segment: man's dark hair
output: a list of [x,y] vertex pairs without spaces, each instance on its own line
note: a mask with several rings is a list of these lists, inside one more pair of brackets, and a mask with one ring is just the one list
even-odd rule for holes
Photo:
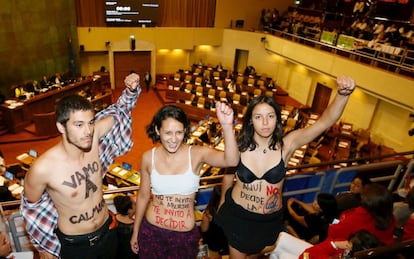
[[94,108],[92,103],[87,99],[79,95],[68,95],[59,100],[56,106],[56,120],[64,126],[66,127],[66,123],[69,119],[72,112],[81,111],[92,111],[94,114]]

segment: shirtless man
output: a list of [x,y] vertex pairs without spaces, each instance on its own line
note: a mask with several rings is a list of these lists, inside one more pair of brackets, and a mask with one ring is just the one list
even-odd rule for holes
[[[62,98],[58,103],[56,109],[57,127],[62,136],[61,141],[47,151],[35,161],[26,176],[24,190],[24,199],[22,203],[22,213],[26,220],[32,238],[37,235],[32,233],[31,226],[36,225],[50,225],[48,217],[46,222],[36,217],[30,219],[24,215],[30,214],[30,207],[24,207],[26,203],[35,205],[35,203],[41,202],[46,192],[50,197],[57,211],[50,216],[57,216],[57,225],[54,231],[60,243],[60,247],[47,249],[52,240],[45,238],[41,238],[36,245],[40,246],[40,258],[53,258],[57,257],[66,258],[116,258],[116,232],[112,230],[114,225],[103,196],[102,179],[106,171],[102,159],[101,138],[115,130],[111,127],[122,125],[113,114],[100,119],[96,119],[92,104],[86,99],[78,95],[73,95]],[[126,88],[116,104],[108,107],[117,111],[125,110],[125,106],[130,106],[126,110],[129,115],[141,90],[139,84],[139,75],[131,74],[125,78]],[[118,131],[116,137],[120,142],[123,132]]]

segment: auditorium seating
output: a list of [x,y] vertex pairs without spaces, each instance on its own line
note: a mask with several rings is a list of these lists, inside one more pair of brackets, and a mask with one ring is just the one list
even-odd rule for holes
[[[264,86],[273,81],[270,77],[259,75],[248,76],[238,75],[236,81],[242,82],[242,84],[236,84],[236,91],[230,91],[225,85],[229,84],[229,80],[211,80],[205,79],[200,85],[196,87],[191,83],[185,83],[183,78],[181,81],[175,81],[176,75],[170,77],[167,90],[163,102],[168,103],[178,102],[192,107],[186,107],[191,113],[192,120],[198,121],[210,112],[215,112],[215,107],[214,102],[219,100],[225,102],[230,103],[239,121],[243,120],[244,115],[248,104],[251,97],[259,95],[269,95],[273,96],[282,108],[282,117],[285,133],[299,127],[306,127],[313,124],[319,117],[319,114],[312,113],[310,109],[291,98],[286,91],[276,85],[272,90],[266,88],[261,89],[257,82],[261,82]],[[335,125],[321,137],[312,142],[304,149],[300,151],[304,153],[294,157],[288,162],[290,166],[295,166],[311,162],[319,162],[323,163],[340,160],[345,160],[353,157],[357,154],[366,157],[366,150],[370,151],[369,155],[376,155],[375,144],[371,146],[364,145],[359,153],[356,149],[359,138],[358,134],[364,135],[362,130],[355,131],[352,124],[341,122],[337,125]],[[195,71],[194,65],[193,68],[186,70],[182,69],[177,72],[181,74],[180,79],[190,75],[192,77],[187,79],[193,82],[198,76],[190,71]],[[204,73],[205,71],[216,72],[213,68],[203,67],[200,73]],[[299,117],[293,116],[292,112],[297,110],[301,111]],[[206,110],[198,113],[193,109],[199,109]],[[185,88],[177,87],[177,85],[185,85]],[[338,168],[347,166],[347,164],[337,166]],[[302,170],[293,170],[293,172],[299,172]],[[249,87],[248,82],[252,83]]]

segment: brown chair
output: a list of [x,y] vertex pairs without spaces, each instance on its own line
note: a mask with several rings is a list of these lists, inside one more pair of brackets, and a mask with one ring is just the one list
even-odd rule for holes
[[220,91],[223,90],[223,81],[221,80],[217,80],[215,83],[215,85],[218,91],[219,89]]
[[241,96],[238,94],[233,94],[232,99],[234,104],[240,104],[240,102]]
[[216,71],[215,72],[214,70],[213,75],[214,80],[219,80],[220,78],[220,72]]
[[266,92],[265,90],[265,95],[271,97],[273,97],[273,91],[269,90],[267,90]]
[[260,79],[258,80],[257,81],[257,86],[260,88],[264,87],[264,82],[265,84],[264,80]]
[[201,74],[202,70],[203,69],[197,68],[196,68],[193,74],[194,75],[198,76],[199,75]]
[[189,83],[185,86],[187,87],[183,90],[187,93],[191,93],[193,89],[193,85]]
[[249,78],[247,82],[247,85],[250,86],[254,86],[255,84],[255,79],[253,78]]
[[203,96],[203,87],[201,86],[197,86],[196,89],[196,96]]
[[200,86],[202,83],[202,79],[203,81],[202,77],[196,77],[195,81],[195,85]]
[[254,91],[253,96],[256,97],[262,95],[262,90],[258,88],[254,89]]
[[295,129],[297,121],[293,118],[288,118],[287,121],[286,126],[284,128],[284,132],[285,134]]
[[219,98],[221,102],[225,102],[229,101],[227,99],[227,93],[225,91],[221,91],[219,94]]
[[185,84],[186,83],[190,83],[192,80],[192,75],[186,75],[184,79]]
[[245,77],[239,76],[236,78],[236,84],[243,84],[244,78]]
[[55,112],[48,112],[50,113],[33,114],[33,119],[35,127],[35,134],[38,136],[48,136],[52,137],[60,135],[59,134],[59,133],[56,126],[56,117]]
[[192,93],[189,99],[185,99],[184,102],[185,104],[190,105],[191,105],[194,99],[195,99],[195,95],[193,94]]
[[210,99],[213,99],[214,101],[215,97],[215,89],[209,89],[208,91],[208,95],[206,96]]
[[205,98],[203,97],[199,97],[197,101],[197,107],[200,108],[204,108],[205,106]]

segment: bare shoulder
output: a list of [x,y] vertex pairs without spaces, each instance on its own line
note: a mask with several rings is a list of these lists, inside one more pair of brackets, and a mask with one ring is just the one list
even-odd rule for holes
[[141,160],[141,172],[149,172],[151,167],[152,157],[152,149],[148,149],[150,150],[146,150],[142,155]]
[[32,165],[29,171],[30,175],[38,177],[44,174],[48,175],[52,170],[56,170],[62,163],[61,159],[58,154],[59,154],[59,147],[55,146],[54,146],[36,159]]
[[59,160],[57,153],[59,153],[58,149],[55,146],[47,151],[34,161],[25,177],[25,190],[26,196],[29,200],[34,201],[38,200],[41,194],[46,187],[56,180],[56,177],[51,177],[51,175],[54,175],[61,170],[61,166],[65,164],[60,158]]

